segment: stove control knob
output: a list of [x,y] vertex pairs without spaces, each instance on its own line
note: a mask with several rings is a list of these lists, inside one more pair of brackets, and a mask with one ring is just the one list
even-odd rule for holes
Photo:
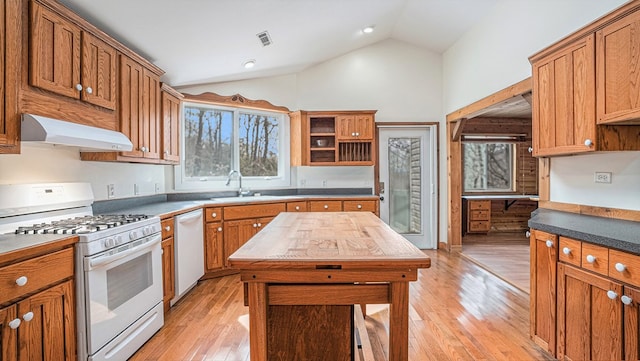
[[114,246],[115,246],[115,240],[112,238],[108,238],[106,239],[105,239],[103,244],[104,248],[110,248]]
[[130,241],[131,240],[133,240],[137,238],[137,232],[135,231],[131,231],[129,234]]
[[155,233],[159,231],[156,229],[156,225],[151,225],[150,228],[150,233]]
[[116,245],[119,245],[123,243],[123,239],[121,235],[117,235],[116,237],[115,235],[115,241]]
[[150,227],[147,226],[143,228],[142,232],[144,236],[145,236],[149,235],[151,231],[150,232]]

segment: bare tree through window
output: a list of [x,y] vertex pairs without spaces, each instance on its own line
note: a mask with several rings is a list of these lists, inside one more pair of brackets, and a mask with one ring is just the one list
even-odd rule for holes
[[463,153],[464,191],[512,191],[514,184],[514,156],[515,146],[511,143],[491,143],[473,142],[473,143],[463,143]]

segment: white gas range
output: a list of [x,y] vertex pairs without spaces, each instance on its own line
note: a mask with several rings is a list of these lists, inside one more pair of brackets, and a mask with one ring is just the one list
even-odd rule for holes
[[75,234],[80,238],[76,248],[76,268],[78,355],[79,360],[126,360],[156,332],[161,328],[164,322],[162,300],[161,228],[159,218],[142,215],[119,214],[111,215],[92,215],[93,192],[89,183],[56,183],[43,184],[0,185],[0,233],[31,234]]

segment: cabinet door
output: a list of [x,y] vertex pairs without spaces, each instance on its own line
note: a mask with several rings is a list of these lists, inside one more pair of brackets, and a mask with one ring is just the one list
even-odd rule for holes
[[159,77],[147,70],[143,68],[143,86],[142,105],[143,143],[142,147],[145,158],[160,159],[160,113],[159,109],[160,95],[160,82]]
[[16,360],[18,352],[17,341],[17,330],[9,326],[9,323],[17,319],[16,305],[13,305],[6,308],[0,309],[0,360]]
[[24,321],[18,329],[19,351],[19,361],[43,361],[76,360],[75,304],[73,282],[70,280],[41,292],[18,303],[18,315]]
[[640,45],[638,41],[638,29],[640,25],[640,12],[636,12],[604,28],[596,33],[597,69],[598,78],[597,97],[597,123],[608,123],[633,119],[638,119],[640,115],[640,84],[637,77],[640,72]]
[[623,351],[623,335],[622,304],[619,298],[622,293],[622,285],[578,268],[560,263],[558,267],[558,360],[622,360]]
[[205,267],[207,272],[223,268],[224,262],[223,242],[224,238],[222,223],[218,222],[208,222],[205,227],[205,235],[206,239],[205,252],[206,262]]
[[167,312],[170,306],[170,301],[175,297],[175,261],[174,257],[175,251],[175,247],[174,238],[171,236],[162,241],[162,262],[163,274],[162,272],[163,280],[163,303],[165,312]]
[[640,335],[639,331],[640,327],[640,289],[632,287],[624,286],[623,306],[624,320],[624,360],[640,360]]
[[79,98],[80,90],[75,87],[80,86],[80,70],[81,32],[79,28],[68,22],[60,16],[35,2],[30,2],[31,7],[30,48],[30,85],[69,97]]
[[223,226],[224,238],[224,245],[223,250],[225,267],[228,267],[228,257],[232,254],[251,238],[251,237],[257,233],[257,219],[246,219],[242,220],[225,221]]
[[533,156],[541,156],[587,152],[596,150],[596,132],[595,109],[595,63],[594,36],[588,36],[559,52],[533,63]]
[[125,56],[121,55],[120,58],[119,111],[119,115],[120,131],[126,135],[131,141],[133,145],[132,151],[128,152],[122,152],[123,156],[143,158],[143,153],[141,149],[144,140],[143,133],[144,132],[142,112],[142,103],[143,85],[142,87],[143,68],[140,64]]
[[555,355],[556,347],[556,276],[557,254],[557,236],[544,232],[532,229],[530,239],[531,288],[530,293],[530,333],[534,342],[553,355]]
[[117,69],[116,65],[117,57],[115,49],[97,38],[88,33],[82,32],[82,70],[81,74],[83,90],[80,97],[87,102],[113,110],[116,108],[116,83]]
[[180,100],[176,97],[162,90],[161,96],[162,108],[162,159],[175,164],[179,163],[179,123],[181,111],[180,106]]
[[373,140],[373,116],[366,114],[368,115],[345,115],[336,117],[336,135],[339,140]]

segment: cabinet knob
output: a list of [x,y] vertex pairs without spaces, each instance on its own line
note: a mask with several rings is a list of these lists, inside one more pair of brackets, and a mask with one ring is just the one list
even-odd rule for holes
[[565,255],[567,255],[571,254],[571,249],[567,247],[564,247],[563,250],[562,250]]
[[261,223],[259,223],[256,225],[260,228],[262,226]]
[[215,212],[213,212],[212,215],[213,218],[216,218],[217,217],[217,213]]
[[356,135],[355,131],[354,133],[353,131],[351,134],[352,137],[355,137]]
[[34,316],[33,312],[30,311],[23,315],[23,320],[28,322],[32,320]]
[[586,261],[591,264],[592,264],[596,261],[596,257],[592,255],[590,255],[590,254],[586,256]]
[[611,300],[615,300],[616,299],[618,295],[615,291],[611,290],[608,290],[607,293],[607,297],[611,299]]
[[529,237],[530,239],[531,233],[530,231],[526,231],[525,234],[525,235],[528,239]]
[[165,150],[164,153],[165,155],[169,155],[169,151],[167,150]]
[[223,231],[222,230],[222,227],[218,227],[217,230],[219,232]]
[[83,90],[83,86],[80,84],[76,84],[75,87],[76,90],[81,91]]
[[529,153],[532,153],[533,152],[533,148],[532,147],[528,147],[528,149],[527,149]]
[[324,205],[324,209],[328,209],[330,207],[328,205]]
[[626,295],[622,295],[624,296],[621,296],[621,300],[623,304],[628,305],[629,305],[633,302],[632,298]]
[[257,224],[255,222],[253,225],[254,228],[257,228]]
[[296,211],[300,210],[300,207],[299,206],[295,206],[295,210],[298,210]]
[[545,243],[548,248],[552,248],[554,244],[553,241],[549,240],[548,239]]
[[362,205],[358,204],[357,207],[359,209],[363,208],[362,207]]
[[594,144],[593,143],[591,139],[587,139],[584,141],[584,145],[588,147],[590,147]]
[[147,150],[147,148],[143,146],[144,147],[142,147],[139,149],[143,152],[146,152]]
[[624,272],[626,270],[626,266],[623,264],[618,262],[618,263],[615,264],[615,269],[619,272]]
[[164,231],[170,231],[171,229],[171,227],[170,226],[166,226],[164,229],[166,230]]
[[25,276],[20,276],[22,277],[17,278],[15,282],[18,286],[23,286],[27,284],[28,280],[29,279]]
[[22,321],[18,318],[16,318],[8,323],[9,327],[12,329],[16,329],[20,326],[21,322]]
[[91,94],[93,93],[93,89],[90,87],[86,87],[85,90],[87,94]]

